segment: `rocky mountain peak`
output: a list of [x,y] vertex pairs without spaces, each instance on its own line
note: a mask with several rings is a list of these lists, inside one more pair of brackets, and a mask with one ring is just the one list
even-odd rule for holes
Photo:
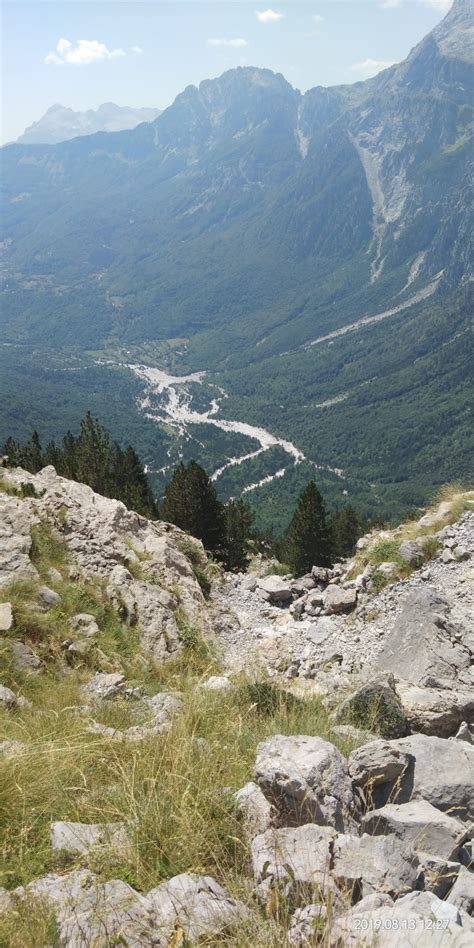
[[431,34],[436,41],[441,52],[446,57],[459,59],[470,63],[474,62],[474,5],[472,0],[454,0],[453,4],[446,16]]

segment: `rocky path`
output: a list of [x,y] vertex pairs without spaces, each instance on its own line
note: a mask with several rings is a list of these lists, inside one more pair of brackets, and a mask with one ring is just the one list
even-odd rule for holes
[[[285,601],[276,602],[266,601],[261,578],[229,574],[216,592],[218,600],[238,621],[221,622],[219,637],[226,667],[230,672],[238,670],[260,671],[273,677],[291,679],[294,687],[325,692],[345,691],[358,678],[389,670],[413,698],[421,699],[412,686],[423,685],[423,699],[432,703],[453,695],[453,689],[465,694],[465,703],[474,713],[474,701],[468,700],[473,687],[472,658],[474,651],[474,597],[473,593],[474,515],[471,511],[459,523],[443,528],[439,534],[440,550],[435,558],[412,573],[409,578],[391,583],[378,594],[372,594],[357,580],[348,580],[344,574],[331,576],[329,589],[334,586],[344,594],[351,591],[358,600],[354,609],[331,615],[315,585],[300,597],[298,584],[279,581],[295,591]],[[299,616],[298,602],[306,602],[306,610],[311,597],[320,604]]]

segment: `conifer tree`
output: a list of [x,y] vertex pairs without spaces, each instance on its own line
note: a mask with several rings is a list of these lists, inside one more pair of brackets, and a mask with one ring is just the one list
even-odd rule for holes
[[123,501],[126,505],[147,517],[154,518],[158,517],[158,510],[144,469],[135,451],[129,446],[125,451],[116,443],[111,442],[109,435],[99,422],[88,412],[82,421],[78,438],[69,432],[64,436],[61,447],[52,441],[42,450],[38,435],[35,431],[25,445],[20,446],[10,437],[3,448],[10,466],[23,466],[34,474],[47,464],[52,464],[62,476],[87,484],[98,493]]
[[197,462],[191,461],[186,467],[182,462],[176,469],[166,489],[162,510],[163,519],[175,524],[192,535],[202,540],[204,547],[219,558],[224,560],[226,543],[224,510],[223,505],[219,502],[215,488],[205,471]]
[[326,567],[331,565],[332,559],[332,544],[330,528],[324,500],[314,481],[310,481],[299,496],[294,514],[286,534],[283,546],[285,559],[297,575],[301,575],[311,570],[313,565]]
[[248,544],[252,525],[254,518],[253,512],[248,502],[242,499],[228,501],[224,508],[226,529],[226,546],[225,565],[228,570],[245,570],[248,564]]
[[334,539],[335,551],[339,557],[349,557],[353,552],[357,541],[363,531],[363,524],[361,519],[353,507],[349,503],[334,514],[331,520]]

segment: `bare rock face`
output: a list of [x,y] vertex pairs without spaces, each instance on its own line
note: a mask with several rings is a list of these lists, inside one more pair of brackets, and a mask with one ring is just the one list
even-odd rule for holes
[[330,826],[343,831],[353,827],[357,804],[348,774],[347,763],[335,746],[319,738],[303,736],[287,737],[277,735],[259,744],[255,767],[256,781],[266,797],[275,808],[281,826],[298,826],[308,823]]
[[8,495],[0,493],[0,588],[15,580],[30,579],[36,579],[38,574],[29,557],[32,544],[31,535],[31,525],[35,522],[24,502]]
[[386,636],[384,645],[377,658],[375,666],[385,672],[392,672],[396,677],[410,681],[418,685],[429,685],[434,679],[447,689],[461,679],[464,673],[468,674],[470,663],[470,655],[468,649],[455,639],[457,630],[449,621],[449,606],[445,599],[431,588],[422,586],[411,591],[407,597],[400,614],[394,624],[392,631]]
[[[90,487],[59,477],[50,465],[35,475],[17,469],[5,472],[5,478],[15,487],[26,481],[35,488],[36,496],[23,500],[0,493],[0,587],[15,579],[37,578],[37,572],[30,559],[32,525],[43,519],[58,531],[69,552],[75,577],[81,576],[106,581],[108,596],[124,620],[139,627],[142,649],[160,661],[174,655],[183,647],[175,615],[179,600],[180,612],[184,622],[201,627],[207,614],[205,601],[191,564],[179,546],[183,533],[169,524],[150,521],[125,507],[121,502],[98,495]],[[59,602],[59,593],[44,587],[40,591],[44,608],[50,608]],[[91,633],[83,628],[84,623],[75,617],[79,624],[73,631],[83,636]],[[192,542],[205,562],[205,553],[199,541]]]

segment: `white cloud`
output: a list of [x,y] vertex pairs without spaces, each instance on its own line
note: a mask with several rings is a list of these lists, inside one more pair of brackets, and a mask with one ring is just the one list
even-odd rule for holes
[[381,5],[383,9],[395,9],[401,6],[403,1],[404,0],[383,0],[383,1]]
[[276,12],[269,8],[264,11],[255,11],[255,14],[259,22],[264,24],[271,23],[279,21],[284,18],[284,14]]
[[55,52],[49,52],[44,61],[48,65],[61,65],[66,64],[81,65],[85,65],[100,61],[113,59],[126,55],[123,49],[118,48],[111,50],[104,44],[96,40],[79,40],[75,46],[67,39],[61,38],[58,42]]
[[382,61],[369,58],[361,62],[352,65],[351,70],[359,75],[363,79],[367,79],[373,77],[383,70],[386,69],[395,64],[393,61]]
[[248,45],[247,41],[243,38],[226,38],[222,37],[220,38],[209,38],[207,41],[208,45],[215,47],[225,47],[242,48]]
[[132,46],[131,49],[132,52],[139,55],[143,53],[143,49],[139,46]]
[[324,21],[324,17],[322,15],[318,14],[313,14],[312,16],[312,20],[316,23],[321,23]]

